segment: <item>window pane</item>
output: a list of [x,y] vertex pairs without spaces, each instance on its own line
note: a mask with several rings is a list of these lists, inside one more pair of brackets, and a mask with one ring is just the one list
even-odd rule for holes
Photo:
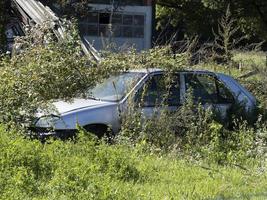
[[217,82],[218,86],[218,93],[219,91],[218,98],[218,103],[233,103],[234,101],[233,95],[231,93],[225,86],[222,82],[219,81]]
[[144,27],[135,27],[134,29],[133,27],[134,34],[133,32],[133,37],[139,38],[143,38],[144,36]]
[[99,21],[98,20],[98,13],[88,13],[87,19],[86,22],[91,23],[96,23],[96,25]]
[[93,25],[89,24],[88,27],[88,35],[91,36],[98,36],[98,25]]
[[109,31],[108,25],[100,25],[99,30],[99,34],[100,36],[107,37],[109,34],[108,35]]
[[135,15],[134,18],[133,23],[134,25],[138,25],[143,26],[144,24],[144,16],[142,15]]
[[191,88],[193,93],[193,97],[195,101],[199,101],[202,103],[216,103],[218,102],[218,98],[215,79],[212,76],[203,74],[187,74],[186,76],[185,74],[186,88],[187,89]]
[[88,25],[85,23],[80,23],[79,26],[79,30],[81,34],[87,35],[88,33]]
[[180,79],[179,74],[174,75],[176,76],[171,77],[172,83],[171,82],[169,89],[168,87],[167,92],[168,98],[167,105],[172,106],[176,106],[180,105]]
[[113,25],[112,28],[114,38],[115,37],[121,37],[121,26],[119,26]]
[[110,14],[108,13],[100,13],[99,16],[99,24],[109,24],[110,22]]
[[133,23],[133,16],[131,15],[123,15],[123,24],[126,25],[132,25]]
[[133,35],[133,28],[130,26],[124,26],[123,29],[123,37],[132,37]]
[[179,75],[174,75],[174,77],[172,77],[172,82],[168,84],[166,82],[166,77],[162,75],[156,75],[154,76],[148,80],[141,90],[140,90],[138,94],[138,98],[141,104],[145,106],[159,106],[161,105],[176,106],[180,105],[180,88]]
[[122,15],[120,14],[114,14],[112,17],[112,23],[115,24],[122,24]]
[[124,97],[138,82],[145,74],[141,73],[130,72],[128,73],[123,73],[115,75],[110,76],[109,78],[105,79],[94,87],[88,91],[88,96],[91,96],[105,101],[117,101]]

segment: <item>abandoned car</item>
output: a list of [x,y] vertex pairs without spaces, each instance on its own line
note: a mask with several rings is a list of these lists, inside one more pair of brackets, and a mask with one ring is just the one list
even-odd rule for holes
[[52,135],[64,136],[73,134],[76,130],[77,124],[82,127],[98,136],[102,136],[107,130],[111,130],[114,134],[118,133],[121,127],[121,116],[127,109],[130,99],[137,103],[142,97],[142,107],[140,108],[143,116],[149,117],[153,114],[155,109],[159,109],[164,98],[164,103],[170,110],[175,109],[184,103],[187,91],[191,88],[193,99],[200,101],[204,106],[211,105],[214,107],[224,116],[228,108],[236,102],[243,102],[245,109],[250,110],[254,109],[256,105],[256,100],[254,96],[230,76],[219,73],[215,73],[207,71],[182,71],[174,73],[172,80],[168,89],[168,94],[167,99],[163,97],[166,93],[165,74],[163,70],[157,69],[145,69],[130,71],[111,76],[89,90],[90,97],[85,99],[78,98],[71,102],[55,102],[54,105],[58,112],[50,115],[39,116],[34,125],[34,131],[43,136]]

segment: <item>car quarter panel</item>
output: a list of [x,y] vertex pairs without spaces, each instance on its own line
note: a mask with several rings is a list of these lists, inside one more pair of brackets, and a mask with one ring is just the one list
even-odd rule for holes
[[250,110],[255,108],[256,104],[256,98],[246,89],[235,80],[231,77],[223,74],[218,73],[217,75],[218,79],[224,83],[234,94],[239,103],[244,103],[245,106],[247,110]]

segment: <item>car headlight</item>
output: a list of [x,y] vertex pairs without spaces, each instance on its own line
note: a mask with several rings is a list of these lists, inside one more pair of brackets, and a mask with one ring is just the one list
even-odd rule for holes
[[53,128],[54,128],[56,124],[60,119],[60,117],[55,115],[49,115],[47,116],[43,116],[38,119],[35,124],[36,127]]

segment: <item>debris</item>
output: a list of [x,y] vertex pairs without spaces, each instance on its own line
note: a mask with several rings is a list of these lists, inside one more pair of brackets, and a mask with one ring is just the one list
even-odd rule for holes
[[[17,11],[21,18],[22,22],[26,25],[33,26],[37,24],[41,25],[42,24],[49,22],[53,30],[54,35],[56,36],[58,40],[64,40],[65,38],[66,31],[64,27],[63,22],[48,6],[44,6],[40,1],[36,0],[12,0],[13,5],[12,3],[13,8]],[[86,55],[93,56],[93,57],[98,63],[101,59],[101,58],[99,54],[95,48],[86,40],[82,38],[81,39],[81,45],[83,50]]]

